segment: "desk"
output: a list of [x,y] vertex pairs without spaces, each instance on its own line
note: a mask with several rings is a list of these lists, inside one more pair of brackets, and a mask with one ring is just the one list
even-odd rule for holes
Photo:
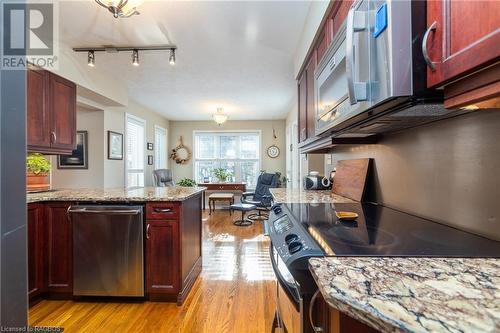
[[230,192],[235,191],[242,192],[240,193],[246,192],[246,183],[242,182],[238,183],[232,183],[226,182],[228,183],[198,183],[198,186],[207,188],[206,189],[206,191],[203,191],[203,210],[207,209],[206,208],[205,197],[205,193],[208,191],[232,191]]

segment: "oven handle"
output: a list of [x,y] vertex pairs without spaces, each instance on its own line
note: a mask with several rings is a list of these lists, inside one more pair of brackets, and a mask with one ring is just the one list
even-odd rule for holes
[[313,309],[318,296],[319,296],[320,290],[318,289],[314,294],[312,298],[311,299],[309,306],[309,320],[312,328],[315,333],[322,332],[324,332],[324,329],[321,327],[315,325],[313,318]]
[[[279,284],[282,285],[284,290],[287,294],[290,297],[294,300],[296,304],[300,304],[300,300],[296,286],[286,281],[283,277],[279,271],[278,266],[274,258],[273,247],[274,247],[272,243],[271,241],[270,246],[269,246],[271,262],[273,270],[274,271]],[[292,290],[296,290],[296,295],[293,295]]]
[[350,104],[353,105],[358,103],[358,101],[362,101],[367,99],[366,93],[367,83],[365,82],[354,82],[354,61],[353,57],[354,41],[354,33],[357,32],[364,31],[366,27],[364,22],[365,18],[365,12],[361,11],[356,11],[354,6],[349,9],[346,22],[346,52],[345,56],[346,62],[346,67],[347,85]]

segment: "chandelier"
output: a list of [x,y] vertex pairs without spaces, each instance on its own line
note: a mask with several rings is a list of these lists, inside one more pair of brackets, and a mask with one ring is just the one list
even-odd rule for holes
[[224,113],[223,108],[217,108],[217,112],[213,115],[213,120],[220,126],[227,121],[228,117],[228,115]]
[[95,0],[98,4],[107,9],[112,13],[115,18],[126,18],[131,16],[141,14],[137,11],[137,7],[141,5],[145,0]]

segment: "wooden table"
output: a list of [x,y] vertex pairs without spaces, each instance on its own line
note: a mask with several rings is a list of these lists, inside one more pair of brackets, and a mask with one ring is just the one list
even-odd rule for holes
[[210,216],[213,210],[215,212],[216,207],[216,203],[219,201],[228,202],[230,216],[232,213],[230,207],[233,203],[234,205],[234,194],[232,193],[213,193],[209,195],[209,214]]
[[205,193],[208,191],[225,191],[223,192],[231,191],[246,192],[246,183],[244,182],[236,183],[225,182],[227,183],[198,183],[198,186],[205,187],[207,191],[203,191],[203,210],[207,209],[206,208],[205,197]]

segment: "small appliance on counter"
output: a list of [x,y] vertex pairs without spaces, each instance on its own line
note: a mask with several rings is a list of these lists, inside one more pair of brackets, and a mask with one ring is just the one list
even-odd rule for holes
[[326,190],[331,188],[331,183],[329,178],[322,176],[321,177],[317,171],[311,171],[308,176],[304,177],[303,184],[303,188],[306,190]]

